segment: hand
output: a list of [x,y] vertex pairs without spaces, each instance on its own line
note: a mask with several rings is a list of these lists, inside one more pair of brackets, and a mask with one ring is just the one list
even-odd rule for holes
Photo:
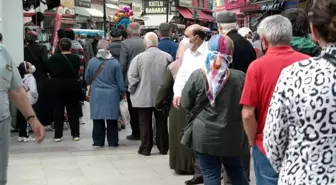
[[175,108],[179,109],[180,108],[181,98],[182,97],[174,97],[173,104]]
[[44,127],[37,118],[32,119],[29,123],[30,124],[35,136],[35,138],[37,142],[37,143],[41,143],[44,139],[45,135],[45,129]]

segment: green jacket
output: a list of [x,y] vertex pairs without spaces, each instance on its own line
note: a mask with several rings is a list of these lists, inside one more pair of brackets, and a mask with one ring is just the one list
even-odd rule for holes
[[297,51],[308,55],[314,57],[319,55],[321,51],[321,48],[314,43],[314,42],[309,39],[305,37],[293,37],[291,41],[291,45],[293,49]]
[[[215,106],[213,107],[207,103],[208,101],[206,94],[206,89],[205,82],[201,70],[194,71],[189,78],[182,92],[181,102],[182,106],[189,112],[196,112],[195,110],[203,109],[194,120],[191,126],[182,139],[181,143],[193,149],[198,152],[218,156],[223,156],[227,157],[240,156],[249,151],[247,138],[243,128],[241,112],[242,106],[239,104],[242,91],[244,85],[245,75],[243,72],[237,70],[231,69],[230,77],[222,90],[216,99]],[[206,105],[204,110],[201,105]]]

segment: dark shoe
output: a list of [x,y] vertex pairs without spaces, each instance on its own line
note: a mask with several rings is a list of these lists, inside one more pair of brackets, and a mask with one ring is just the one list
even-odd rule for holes
[[121,126],[121,129],[126,129],[126,127],[123,123]]
[[203,184],[203,177],[200,177],[196,178],[192,178],[192,179],[185,182],[186,185],[190,185]]
[[109,145],[109,147],[115,147],[115,148],[119,147],[119,144],[114,144],[116,145]]
[[193,175],[194,173],[195,172],[190,172],[182,170],[175,170],[175,173],[178,175]]
[[126,137],[126,139],[131,140],[140,140],[140,137],[137,137],[133,135],[130,135]]
[[139,151],[138,150],[138,154],[141,155],[145,156],[149,156],[151,155],[147,153],[143,153]]

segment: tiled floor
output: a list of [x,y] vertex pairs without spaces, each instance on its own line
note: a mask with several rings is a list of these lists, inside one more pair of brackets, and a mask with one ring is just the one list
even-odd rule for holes
[[[135,185],[139,184],[144,185],[183,185],[185,180],[192,178],[189,176],[177,176],[169,169],[168,160],[168,156],[163,156],[158,154],[158,150],[154,148],[151,156],[148,157],[140,156],[136,153],[139,142],[126,140],[125,137],[130,133],[130,129],[120,132],[119,138],[121,146],[118,148],[112,148],[94,149],[91,145],[92,143],[91,138],[92,122],[87,118],[87,124],[81,126],[81,141],[75,142],[71,140],[69,131],[65,131],[64,141],[60,143],[54,143],[52,140],[53,132],[48,130],[46,140],[40,145],[33,143],[17,143],[15,134],[13,133],[10,154],[9,177],[8,185],[115,185]],[[86,104],[85,110],[86,116],[90,115]]]

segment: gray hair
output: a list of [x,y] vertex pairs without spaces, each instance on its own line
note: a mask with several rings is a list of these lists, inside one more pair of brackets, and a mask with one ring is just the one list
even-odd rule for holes
[[158,36],[153,32],[148,32],[144,37],[144,42],[147,48],[148,47],[153,47],[151,46],[157,47],[158,45]]
[[292,38],[292,25],[289,19],[283,16],[279,15],[274,15],[266,18],[262,20],[259,26],[257,31],[260,36],[260,38],[265,38],[272,46],[281,45],[289,45]]
[[235,22],[233,23],[218,23],[219,31],[220,29],[221,34],[225,34],[232,30],[238,30],[239,28],[238,24]]
[[141,33],[141,27],[139,23],[134,22],[130,23],[127,27],[127,32],[131,35],[140,35]]
[[108,49],[109,45],[109,42],[105,40],[100,40],[97,45],[97,50],[104,49]]

